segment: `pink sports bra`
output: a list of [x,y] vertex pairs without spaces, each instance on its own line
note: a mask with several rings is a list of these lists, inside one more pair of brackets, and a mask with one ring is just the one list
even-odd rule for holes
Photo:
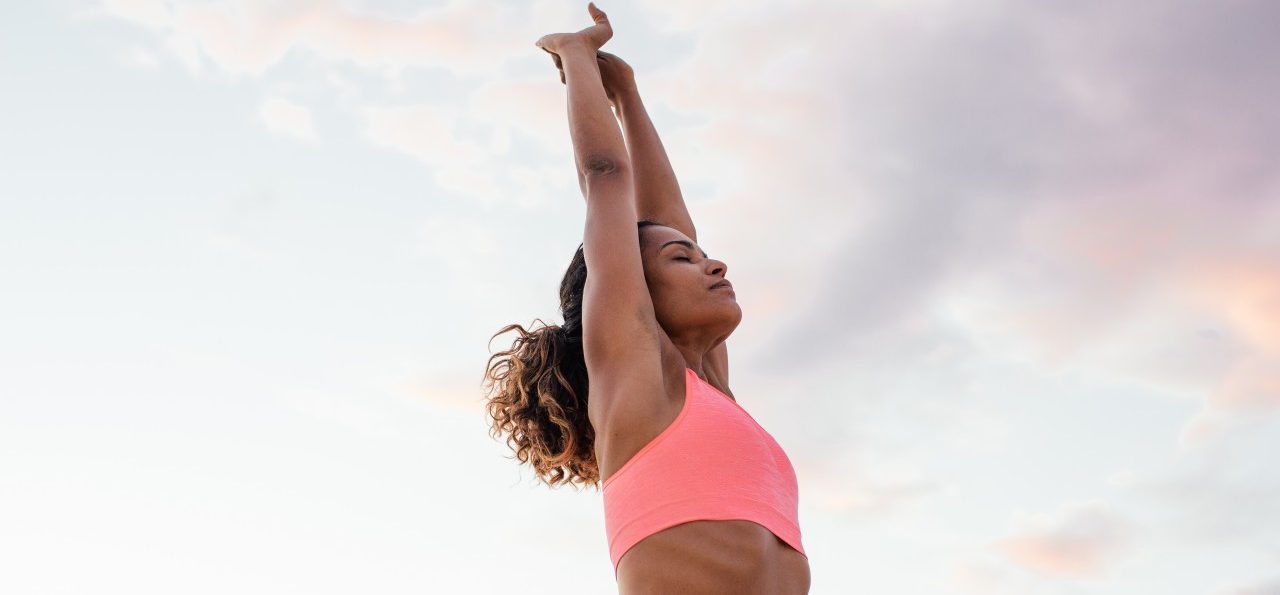
[[790,460],[775,440],[736,402],[686,368],[686,395],[683,407],[673,422],[602,483],[607,538],[616,576],[620,560],[632,546],[658,531],[693,520],[751,520],[765,527],[805,556],[798,521],[798,485]]

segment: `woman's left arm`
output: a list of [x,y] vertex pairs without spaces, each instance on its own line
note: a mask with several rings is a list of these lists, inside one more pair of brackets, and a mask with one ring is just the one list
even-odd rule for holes
[[633,182],[636,200],[637,215],[641,218],[658,221],[681,232],[696,242],[696,231],[683,199],[674,171],[660,139],[641,98],[630,67],[615,56],[606,52],[596,52],[605,87],[609,92],[621,121],[633,170]]
[[[641,218],[657,221],[682,232],[697,243],[696,229],[685,204],[673,169],[657,132],[643,104],[631,68],[615,56],[599,50],[597,56],[602,75],[602,80],[622,122],[631,166],[637,215]],[[706,354],[706,364],[725,392],[731,395],[728,390],[728,364],[726,342],[722,341]]]

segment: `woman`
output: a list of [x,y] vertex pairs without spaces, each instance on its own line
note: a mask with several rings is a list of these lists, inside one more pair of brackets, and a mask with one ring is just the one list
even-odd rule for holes
[[[520,330],[512,348],[492,355],[486,374],[494,433],[504,433],[520,461],[530,463],[545,483],[603,483],[606,533],[620,594],[646,593],[799,595],[809,592],[809,565],[799,537],[796,476],[784,451],[731,395],[725,342],[743,316],[722,262],[702,252],[667,156],[640,100],[630,66],[615,56],[598,50],[613,35],[607,16],[592,4],[587,5],[595,25],[577,32],[546,35],[535,44],[551,55],[567,87],[568,115],[579,184],[587,203],[585,235],[559,287],[564,325],[528,330],[512,324],[499,331]],[[611,104],[624,124],[620,132]]]

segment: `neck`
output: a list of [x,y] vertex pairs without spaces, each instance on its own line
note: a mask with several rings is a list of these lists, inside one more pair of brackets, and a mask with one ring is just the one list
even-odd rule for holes
[[685,342],[684,343],[674,341],[676,349],[680,352],[686,367],[693,370],[702,380],[707,380],[707,374],[705,373],[704,366],[706,362],[706,355],[714,345],[718,344],[718,341],[702,341],[694,343]]

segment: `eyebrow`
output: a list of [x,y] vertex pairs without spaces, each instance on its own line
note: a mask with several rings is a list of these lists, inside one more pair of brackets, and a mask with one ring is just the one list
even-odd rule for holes
[[[679,244],[691,249],[695,246],[690,242],[686,240],[678,240],[672,240],[665,243],[659,248],[659,252],[665,249],[668,245],[675,244]],[[702,250],[702,256],[707,259],[708,255]]]

